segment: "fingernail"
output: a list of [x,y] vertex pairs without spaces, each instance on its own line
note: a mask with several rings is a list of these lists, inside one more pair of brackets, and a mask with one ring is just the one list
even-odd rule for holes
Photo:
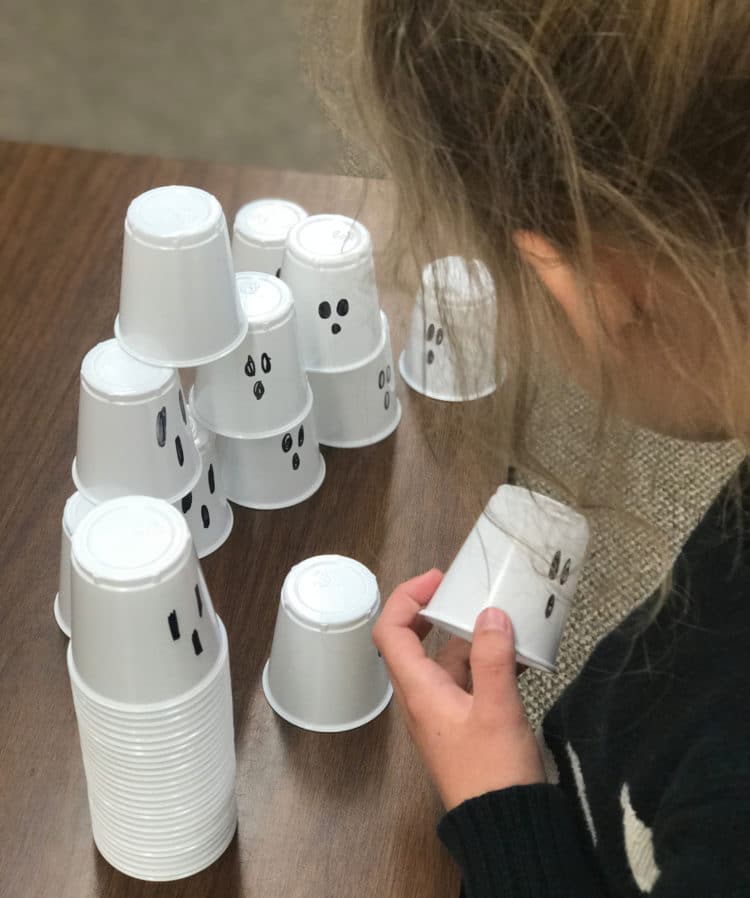
[[507,614],[498,608],[491,607],[484,610],[480,615],[478,619],[478,623],[481,629],[490,630],[497,630],[507,632],[510,630],[510,620]]

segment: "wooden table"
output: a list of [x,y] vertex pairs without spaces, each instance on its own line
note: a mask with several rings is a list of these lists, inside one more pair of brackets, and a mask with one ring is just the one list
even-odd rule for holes
[[[75,449],[79,365],[88,348],[111,336],[118,300],[123,219],[130,198],[156,185],[178,183],[201,186],[218,196],[230,220],[241,203],[262,196],[282,196],[302,203],[310,212],[335,211],[357,216],[370,228],[377,249],[388,238],[389,197],[386,185],[343,178],[0,143],[0,387],[3,397],[0,526],[2,552],[0,604],[0,894],[6,898],[117,896],[190,896],[279,898],[456,897],[459,878],[434,833],[441,808],[393,704],[373,723],[345,735],[317,735],[294,728],[274,716],[264,700],[259,677],[269,651],[282,581],[291,565],[311,555],[333,552],[357,557],[377,574],[384,596],[400,581],[434,565],[449,564],[483,501],[464,454],[457,452],[460,425],[453,409],[399,389],[405,411],[398,433],[379,445],[356,451],[325,451],[329,475],[320,492],[301,506],[284,511],[257,512],[235,507],[235,528],[226,546],[202,563],[214,603],[229,632],[237,745],[239,829],[225,856],[200,875],[176,883],[148,884],[121,875],[100,857],[92,840],[81,757],[65,662],[66,640],[55,624],[51,606],[57,588],[61,516],[65,498],[74,491],[69,470]],[[391,317],[395,352],[403,346],[409,301],[381,283],[381,301]]]

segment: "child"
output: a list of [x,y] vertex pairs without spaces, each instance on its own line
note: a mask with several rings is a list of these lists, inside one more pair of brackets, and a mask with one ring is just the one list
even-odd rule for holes
[[[448,241],[454,252],[484,260],[498,285],[501,353],[517,370],[535,347],[553,348],[566,368],[607,410],[659,431],[694,439],[736,438],[746,445],[750,426],[748,233],[750,153],[750,5],[724,0],[360,0],[335,20],[355,25],[346,35],[347,87],[366,137],[392,176],[398,195],[396,239],[426,261]],[[388,665],[400,707],[448,810],[437,831],[461,869],[465,897],[750,896],[750,722],[746,698],[750,680],[750,548],[741,543],[743,505],[728,486],[693,533],[675,565],[672,586],[651,598],[602,642],[544,721],[541,746],[530,731],[516,687],[512,627],[503,612],[488,609],[478,618],[472,646],[453,640],[435,661],[427,657],[420,641],[427,629],[416,616],[441,581],[435,570],[403,585],[389,598],[374,635]],[[688,592],[688,611],[675,598]]]

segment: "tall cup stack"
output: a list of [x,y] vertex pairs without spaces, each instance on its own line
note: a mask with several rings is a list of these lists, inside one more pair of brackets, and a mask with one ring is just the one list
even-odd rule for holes
[[388,319],[379,306],[370,234],[361,223],[340,215],[327,214],[311,216],[295,225],[289,233],[280,276],[291,288],[299,318],[303,359],[314,396],[315,417],[321,443],[332,447],[352,448],[370,445],[388,437],[398,426],[402,410],[397,395]]

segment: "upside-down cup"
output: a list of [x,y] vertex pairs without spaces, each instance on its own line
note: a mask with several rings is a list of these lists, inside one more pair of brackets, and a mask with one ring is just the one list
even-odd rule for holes
[[197,369],[190,399],[191,411],[198,422],[215,433],[234,438],[262,437],[272,435],[300,416],[308,402],[308,385],[300,353],[294,303],[288,286],[272,274],[244,272],[237,275],[237,283],[248,325],[248,332],[242,344],[230,354],[217,361]]
[[165,186],[148,191],[132,201],[126,214],[119,314],[115,323],[115,334],[128,353],[146,363],[176,367],[189,367],[207,363],[231,351],[244,337],[247,325],[237,294],[226,220],[220,205],[214,196],[195,187]]
[[175,505],[185,517],[191,532],[198,557],[203,558],[220,548],[229,537],[233,526],[233,513],[227,500],[216,452],[214,434],[198,424],[191,420],[195,444],[201,457],[202,473],[198,483]]
[[385,313],[381,312],[382,323],[380,344],[370,356],[357,364],[337,369],[321,370],[308,369],[308,377],[314,396],[314,413],[320,442],[324,445],[339,448],[357,448],[379,442],[392,434],[400,423],[401,407],[397,394],[397,374],[394,368],[388,321]]
[[308,401],[302,413],[283,430],[263,438],[239,439],[217,435],[216,440],[217,453],[227,496],[231,502],[255,509],[278,509],[298,504],[313,495],[323,483],[326,471],[325,462],[320,452],[314,419],[312,391],[308,390]]
[[306,210],[297,204],[287,200],[275,198],[264,198],[248,203],[240,208],[235,218],[233,229],[232,248],[235,270],[239,272],[246,271],[263,272],[279,276],[282,264],[286,240],[289,232],[293,226],[309,216]]
[[554,671],[559,645],[583,564],[590,531],[585,518],[566,505],[521,487],[505,484],[498,489],[475,525],[427,607],[420,614],[443,629],[471,642],[476,617],[487,607],[502,608],[511,618],[514,629],[517,661],[544,671]]
[[219,626],[184,517],[165,501],[142,496],[129,496],[107,502],[90,511],[73,534],[71,559],[72,617],[71,664],[83,684],[103,699],[138,706],[177,698],[197,686],[213,668],[220,651]]
[[380,714],[391,700],[392,690],[384,663],[372,641],[372,631],[380,609],[380,595],[376,578],[364,565],[352,559],[333,554],[309,558],[291,569],[283,585],[270,657],[263,671],[263,689],[269,704],[285,720],[304,729],[320,732],[340,732],[364,725]]
[[80,522],[95,506],[79,493],[75,492],[66,502],[62,518],[62,528],[59,575],[59,589],[54,601],[54,613],[55,619],[61,631],[69,638],[71,634],[71,577],[70,564],[72,535]]
[[406,345],[399,362],[400,372],[407,385],[417,392],[437,400],[456,402],[478,399],[492,394],[496,388],[496,349],[497,307],[493,282],[485,266],[475,260],[469,262],[459,257],[448,257],[437,260],[425,268],[422,275],[422,285],[413,309]]
[[81,365],[77,446],[77,453],[72,465],[72,478],[79,492],[91,502],[98,503],[121,496],[136,494],[148,495],[174,502],[193,488],[201,474],[201,463],[188,422],[185,403],[176,370],[143,364],[131,357],[112,339],[99,344],[87,353]]
[[290,287],[296,304],[305,367],[316,369],[338,368],[357,364],[375,352],[381,340],[381,321],[370,234],[358,221],[338,215],[315,215],[303,220],[289,232],[280,276]]

